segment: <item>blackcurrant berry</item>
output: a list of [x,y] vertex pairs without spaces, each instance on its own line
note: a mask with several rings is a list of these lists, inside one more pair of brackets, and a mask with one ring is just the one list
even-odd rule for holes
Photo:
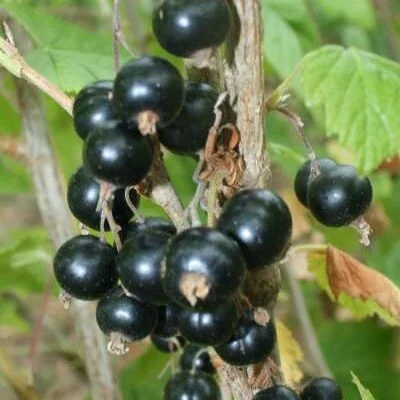
[[152,163],[152,149],[149,139],[141,135],[136,131],[128,129],[125,125],[116,121],[107,124],[91,133],[86,139],[83,153],[84,155],[84,165],[93,176],[102,181],[108,182],[118,187],[122,187],[131,186],[137,184],[144,179],[150,170]]
[[263,390],[259,392],[254,396],[252,400],[300,400],[297,394],[291,389],[286,386],[282,385],[275,385],[271,387]]
[[162,231],[151,230],[143,232],[137,236],[126,241],[125,242],[118,256],[117,262],[117,266],[121,282],[125,289],[130,293],[137,297],[142,301],[157,305],[167,304],[170,301],[163,289],[161,275],[161,267],[165,254],[167,245],[170,235]]
[[164,288],[173,301],[177,302],[184,306],[210,306],[215,305],[236,293],[244,281],[246,274],[245,264],[238,245],[231,239],[215,229],[203,227],[187,229],[172,239],[167,252],[164,280]]
[[166,0],[153,12],[153,31],[158,41],[162,47],[172,54],[182,57],[189,57],[201,50],[216,47],[223,43],[229,33],[231,25],[231,16],[230,11],[225,0],[203,0],[200,2],[197,0]]
[[112,247],[106,243],[91,235],[80,235],[69,240],[60,247],[57,252],[54,259],[54,271],[56,279],[61,288],[68,294],[75,298],[83,300],[94,300],[99,298],[115,286],[118,280],[115,257],[115,253]]
[[90,132],[101,126],[105,123],[110,121],[116,118],[116,115],[112,107],[111,100],[113,85],[113,81],[97,81],[86,86],[79,92],[74,101],[73,108],[73,120],[75,130],[82,139],[85,139]]
[[157,57],[143,57],[131,61],[124,65],[117,75],[114,83],[113,104],[120,115],[127,121],[133,121],[137,123],[140,131],[144,134],[151,133],[156,124],[161,127],[165,126],[177,117],[183,105],[184,99],[184,82],[178,70],[171,64],[167,61]]
[[216,345],[228,341],[232,336],[239,321],[240,315],[234,300],[230,299],[215,306],[210,309],[204,310],[190,309],[184,309],[179,320],[179,329],[181,334],[189,341],[201,345]]
[[[307,200],[309,187],[312,179],[311,174],[311,169],[312,161],[308,160],[301,166],[296,175],[295,182],[294,186],[296,195],[299,201],[306,207],[308,207]],[[318,169],[320,174],[323,174],[331,168],[337,165],[334,161],[326,158],[318,158],[314,160],[314,163]]]
[[191,344],[186,346],[182,355],[180,359],[180,363],[182,370],[192,371],[191,370],[199,371],[210,374],[214,374],[216,371],[212,363],[208,352],[201,347]]
[[191,373],[187,371],[182,371],[171,378],[166,385],[164,393],[164,400],[221,400],[221,394],[217,384],[212,376],[201,372]]
[[274,325],[272,321],[269,321],[266,326],[259,325],[247,316],[244,316],[241,320],[232,338],[226,343],[216,346],[215,349],[219,356],[227,363],[233,365],[246,365],[255,364],[262,361],[272,353],[276,340],[276,333]]
[[292,229],[292,218],[288,207],[281,197],[274,193],[268,190],[258,189],[248,189],[240,192],[227,202],[217,223],[217,229],[231,237],[239,244],[246,261],[249,269],[258,268],[279,261],[284,255],[290,244]]
[[169,150],[174,153],[192,155],[205,147],[209,131],[214,122],[215,116],[213,110],[218,97],[216,90],[209,85],[204,83],[187,83],[185,87],[185,103],[178,117],[170,124],[166,127],[158,131],[160,142]]
[[164,337],[170,337],[178,335],[179,331],[178,324],[182,310],[177,304],[173,303],[168,303],[167,305],[159,307],[159,312],[158,323],[154,331],[154,334]]
[[185,343],[185,339],[180,336],[177,336],[168,338],[152,334],[150,338],[153,345],[160,351],[166,353],[173,353],[184,347]]
[[[96,230],[100,230],[101,214],[101,210],[96,211],[97,205],[99,201],[100,191],[100,185],[90,174],[85,168],[80,167],[71,178],[68,185],[67,198],[69,208],[75,218],[88,227]],[[114,190],[112,204],[112,212],[114,219],[118,225],[122,226],[127,225],[133,215],[132,211],[126,203],[124,189]],[[140,197],[135,190],[130,190],[130,199],[135,207],[139,206]],[[105,225],[105,230],[110,230],[107,221]]]
[[347,225],[363,215],[371,204],[373,193],[371,184],[368,178],[359,178],[354,167],[346,165],[339,165],[330,169],[311,181],[307,198],[309,208],[314,217],[321,223],[327,226],[339,227]]
[[312,380],[307,386],[306,386],[301,394],[301,400],[343,400],[343,395],[342,391],[337,382],[332,379],[323,377]]

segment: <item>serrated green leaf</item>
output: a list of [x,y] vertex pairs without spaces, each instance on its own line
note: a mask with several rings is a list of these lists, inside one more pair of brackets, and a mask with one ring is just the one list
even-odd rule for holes
[[352,372],[351,373],[353,382],[357,387],[359,391],[361,396],[361,400],[375,400],[374,396],[372,395],[370,391],[365,388],[361,383],[358,377]]
[[319,286],[326,292],[331,300],[334,300],[334,296],[330,287],[328,276],[326,270],[326,251],[314,251],[309,253],[308,254],[308,270],[313,273]]

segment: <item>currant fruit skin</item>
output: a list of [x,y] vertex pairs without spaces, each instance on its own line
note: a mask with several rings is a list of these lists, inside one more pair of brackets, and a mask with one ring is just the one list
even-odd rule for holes
[[[311,181],[311,167],[312,161],[308,160],[301,166],[296,175],[294,187],[296,196],[303,206],[308,207],[308,203],[307,200],[309,188]],[[334,161],[326,158],[318,158],[313,161],[318,165],[321,174],[323,174],[329,170],[337,165]]]
[[193,309],[184,309],[179,320],[179,331],[189,342],[201,345],[210,345],[214,346],[227,341],[231,338],[238,324],[240,316],[239,312],[234,300],[230,299],[210,309],[201,310]]
[[282,385],[275,385],[271,387],[263,390],[259,392],[254,396],[252,400],[300,400],[300,397],[291,389],[286,386]]
[[226,2],[223,0],[204,0],[200,2],[196,0],[166,0],[153,12],[153,31],[158,41],[162,47],[170,53],[180,57],[189,57],[200,50],[207,49],[218,46],[224,42],[230,30],[231,24],[231,14]]
[[[166,258],[166,265],[163,282],[165,290],[172,300],[184,306],[196,305],[196,307],[213,306],[235,294],[244,282],[246,274],[246,267],[238,245],[230,238],[213,228],[201,227],[195,227],[187,230],[174,237],[169,245]],[[196,288],[192,286],[192,276],[196,281]],[[188,293],[194,293],[194,298],[190,299]],[[197,284],[200,280],[200,285]]]
[[178,325],[180,317],[182,310],[177,304],[173,303],[169,303],[164,306],[159,307],[159,311],[158,322],[153,334],[163,337],[169,338],[178,335],[179,331]]
[[132,122],[136,121],[140,113],[150,111],[154,113],[158,118],[158,126],[161,127],[165,126],[177,117],[183,105],[184,99],[184,84],[183,79],[178,70],[171,64],[167,61],[157,57],[142,57],[131,61],[124,65],[118,73],[114,82],[113,103],[120,116],[126,120]]
[[215,116],[213,110],[218,97],[216,90],[208,84],[190,82],[185,85],[185,101],[182,109],[178,117],[170,124],[166,127],[158,131],[160,141],[167,149],[176,154],[191,155],[196,153],[205,147],[209,131],[214,122]]
[[105,296],[98,302],[96,313],[96,320],[101,331],[107,335],[114,333],[119,333],[125,340],[134,341],[142,339],[151,334],[157,324],[158,312],[157,307],[141,302],[135,298],[126,296],[120,287]]
[[226,362],[231,365],[244,366],[258,363],[262,361],[271,354],[276,342],[276,334],[275,327],[272,321],[269,321],[266,326],[261,326],[245,315],[241,320],[232,338],[226,343],[216,346],[215,349],[218,355]]
[[209,374],[215,374],[216,371],[212,363],[209,355],[206,351],[199,354],[202,349],[202,347],[192,344],[188,344],[184,349],[184,351],[180,359],[180,365],[182,370],[191,371],[194,369],[196,371],[200,371]]
[[364,214],[372,202],[373,192],[371,184],[368,178],[359,178],[354,167],[347,165],[339,165],[334,167],[312,180],[310,186],[307,200],[309,208],[312,214],[318,221],[324,225],[334,227],[341,227],[349,224]]
[[193,373],[193,374],[187,371],[182,371],[171,378],[166,385],[164,392],[164,400],[221,400],[221,394],[217,384],[211,375],[200,372]]
[[140,135],[140,133],[134,130],[130,130],[123,124],[118,121],[114,121],[106,124],[102,127],[94,131],[86,138],[83,153],[84,165],[88,170],[96,179],[110,183],[117,187],[125,187],[135,185],[144,179],[150,170],[153,158],[152,149],[149,139]]
[[166,353],[173,353],[178,351],[179,349],[184,347],[186,342],[184,338],[180,336],[177,336],[169,338],[164,337],[153,334],[150,337],[152,344],[160,351]]
[[249,269],[254,269],[270,265],[282,259],[287,250],[290,245],[292,230],[292,218],[288,207],[281,197],[271,191],[262,189],[248,189],[240,192],[227,202],[217,223],[217,229],[234,239],[239,244]]
[[305,388],[301,394],[301,400],[343,400],[343,395],[342,391],[337,382],[332,379],[323,377],[312,380]]
[[[67,200],[69,208],[74,217],[86,226],[96,230],[100,230],[101,216],[101,210],[97,211],[96,210],[100,194],[100,185],[89,173],[84,167],[80,167],[71,178],[68,185],[67,196]],[[132,211],[126,203],[124,189],[118,189],[113,193],[112,212],[115,222],[121,226],[127,225],[133,215]],[[133,188],[130,192],[130,199],[135,207],[139,207],[140,196]],[[106,232],[110,229],[107,221],[105,225]]]
[[101,297],[117,284],[118,276],[116,266],[115,253],[112,247],[106,243],[91,235],[79,235],[65,242],[58,250],[54,259],[54,271],[56,279],[61,288],[68,294],[75,298],[82,300],[95,300]]

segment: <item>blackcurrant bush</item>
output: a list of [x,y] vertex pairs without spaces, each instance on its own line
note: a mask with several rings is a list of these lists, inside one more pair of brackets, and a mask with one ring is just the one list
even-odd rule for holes
[[149,139],[140,135],[140,133],[134,130],[130,130],[123,124],[117,121],[106,124],[102,127],[94,131],[86,138],[83,152],[84,158],[84,165],[93,176],[99,180],[108,182],[118,187],[122,187],[131,186],[137,184],[144,179],[150,170],[152,163],[152,148]]
[[292,218],[288,207],[281,197],[274,193],[268,190],[258,189],[248,189],[240,192],[227,202],[217,223],[217,229],[234,239],[240,246],[246,261],[249,269],[258,268],[279,261],[284,255],[290,244],[292,229]]
[[252,400],[300,400],[297,394],[291,389],[286,386],[282,385],[275,385],[271,387],[263,390],[259,392],[254,396]]
[[216,345],[228,341],[232,336],[239,321],[240,317],[239,312],[234,300],[230,299],[209,309],[203,310],[191,309],[189,308],[182,311],[179,321],[179,327],[180,333],[189,341],[201,345]]
[[161,275],[161,265],[165,255],[167,245],[170,235],[162,231],[150,230],[141,233],[134,238],[125,241],[119,254],[117,260],[117,266],[121,282],[125,289],[136,297],[145,302],[157,305],[167,304],[170,301],[163,289]]
[[373,193],[372,187],[368,178],[359,178],[354,167],[347,165],[339,165],[330,169],[311,181],[307,200],[310,211],[317,220],[324,225],[329,226],[338,227],[347,225],[363,215],[371,204]]
[[160,142],[169,150],[174,153],[192,155],[205,147],[209,131],[214,122],[215,116],[213,110],[218,97],[216,90],[209,85],[204,83],[187,83],[185,87],[185,101],[182,110],[177,118],[170,124],[166,127],[158,131]]
[[266,357],[270,355],[274,347],[276,340],[276,333],[274,325],[271,320],[264,326],[259,325],[248,316],[244,316],[241,320],[232,338],[226,343],[216,346],[215,349],[219,356],[227,363],[233,365],[246,365],[255,364],[265,360]]
[[180,359],[180,363],[182,370],[193,371],[191,370],[199,371],[210,374],[214,374],[216,371],[212,363],[208,352],[201,347],[191,344],[185,347],[182,355]]
[[182,310],[177,304],[173,303],[169,303],[164,306],[159,307],[159,312],[158,323],[154,331],[154,334],[164,337],[170,337],[178,335],[179,331],[178,324]]
[[301,394],[301,400],[343,400],[343,395],[342,391],[337,382],[332,379],[323,377],[312,380],[304,389]]
[[58,250],[54,259],[54,271],[56,279],[61,288],[68,294],[73,297],[82,300],[95,300],[101,297],[117,284],[118,279],[115,256],[115,252],[111,246],[92,235],[79,235],[65,242]]
[[180,336],[178,336],[167,338],[153,334],[150,336],[152,344],[160,351],[166,353],[173,353],[184,347],[185,343],[185,339]]
[[246,268],[239,247],[232,239],[215,229],[203,227],[199,227],[186,230],[173,238],[169,245],[166,260],[166,267],[164,273],[164,288],[173,301],[177,302],[184,306],[210,306],[215,305],[236,293],[244,281],[246,274]]
[[197,0],[166,0],[153,12],[153,31],[158,41],[162,47],[172,54],[182,57],[189,57],[201,50],[216,47],[223,43],[229,33],[231,25],[231,13],[225,0],[203,0],[200,2]]
[[105,123],[110,121],[116,118],[116,115],[112,107],[111,100],[113,85],[113,81],[97,81],[84,87],[77,95],[74,101],[73,108],[73,120],[75,130],[82,139],[85,139],[90,132],[101,126]]
[[[80,167],[71,178],[68,185],[67,198],[69,208],[75,218],[88,227],[96,230],[100,230],[101,214],[101,210],[96,210],[100,194],[100,185],[90,174],[85,168]],[[133,215],[132,211],[126,203],[124,189],[118,189],[113,192],[112,208],[112,212],[115,222],[121,226],[127,225]],[[132,189],[130,192],[130,199],[135,207],[139,206],[140,197],[136,191]],[[105,225],[105,230],[110,230],[107,221]]]
[[[309,187],[312,179],[311,174],[311,169],[312,161],[308,160],[301,166],[297,173],[295,178],[295,182],[294,186],[296,195],[299,201],[306,207],[308,207],[307,200]],[[314,163],[318,169],[320,174],[323,174],[331,168],[337,165],[334,161],[326,158],[318,158],[314,160]]]
[[167,61],[157,57],[142,57],[131,61],[124,65],[118,73],[115,79],[113,97],[113,104],[120,115],[127,121],[132,121],[137,123],[140,131],[144,134],[151,133],[156,123],[159,127],[165,126],[177,117],[183,105],[184,99],[184,82],[178,70],[171,64]]
[[171,378],[166,385],[164,393],[164,400],[221,400],[221,394],[217,383],[211,375],[200,372],[191,373],[188,371],[182,371]]

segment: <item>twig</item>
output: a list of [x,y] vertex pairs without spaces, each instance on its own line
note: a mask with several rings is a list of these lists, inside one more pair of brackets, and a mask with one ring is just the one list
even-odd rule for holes
[[115,69],[117,72],[120,68],[120,55],[119,44],[120,42],[119,37],[119,33],[121,30],[120,19],[119,0],[113,0],[113,45],[114,65]]
[[195,193],[192,199],[187,207],[185,211],[185,215],[186,215],[190,218],[191,222],[191,226],[201,226],[202,224],[199,214],[198,210],[199,204],[205,192],[207,185],[205,182],[200,182],[197,186]]

